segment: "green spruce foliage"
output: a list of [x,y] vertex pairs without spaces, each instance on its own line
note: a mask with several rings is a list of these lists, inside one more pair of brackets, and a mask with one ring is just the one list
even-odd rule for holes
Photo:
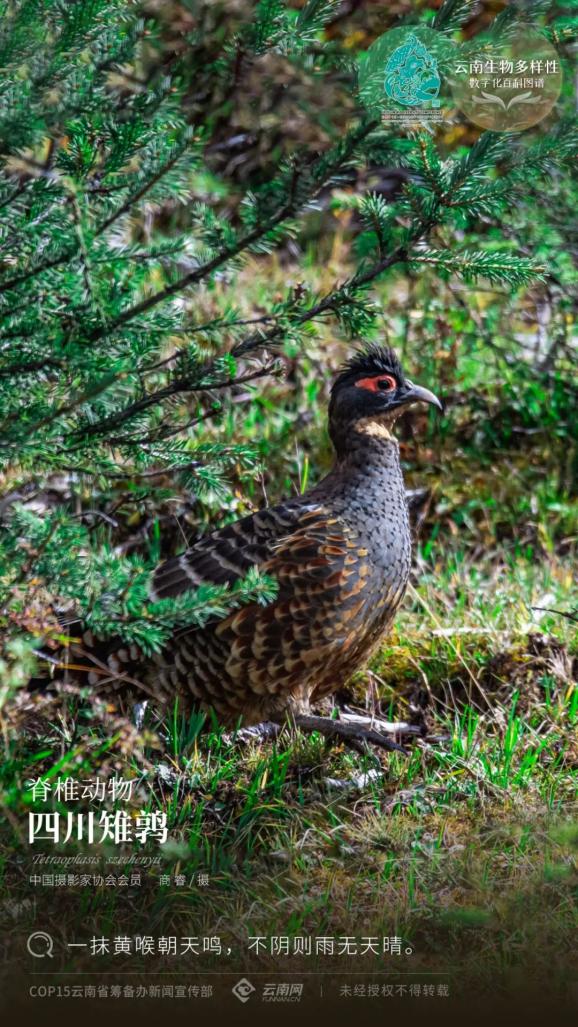
[[[228,186],[213,170],[212,155],[223,145],[220,130],[241,80],[271,55],[286,61],[293,75],[314,89],[315,76],[336,75],[356,95],[351,58],[325,32],[341,5],[331,0],[309,0],[298,9],[282,0],[259,0],[249,17],[217,45],[192,29],[182,50],[169,49],[165,25],[138,3],[125,0],[16,0],[3,4],[0,28],[0,496],[0,616],[6,672],[33,650],[41,661],[66,637],[66,624],[78,618],[102,635],[119,635],[151,651],[161,647],[176,626],[195,625],[251,599],[268,602],[276,585],[254,572],[236,590],[206,586],[180,599],[153,603],[147,598],[151,569],[164,552],[158,523],[134,552],[116,538],[110,496],[129,493],[136,504],[167,497],[176,486],[234,517],[236,491],[260,472],[256,449],[244,441],[206,441],[198,427],[225,414],[228,400],[277,370],[274,357],[286,347],[297,353],[329,319],[350,338],[372,337],[377,323],[371,288],[387,274],[432,272],[444,281],[486,282],[513,291],[548,275],[544,252],[521,251],[516,235],[500,233],[500,222],[526,194],[529,177],[536,184],[575,159],[578,143],[575,124],[559,119],[549,131],[525,136],[484,133],[470,146],[443,147],[428,132],[397,135],[355,105],[345,129],[327,113],[328,144],[279,147],[279,159],[236,185],[236,206],[221,203]],[[236,277],[248,262],[288,250],[330,196],[331,210],[355,216],[352,271],[319,291],[290,285],[247,319],[236,301]],[[404,185],[395,197],[344,188],[361,170],[393,165],[405,171]],[[476,6],[469,1],[446,0],[433,18],[433,28],[454,34]],[[553,39],[572,37],[572,26],[553,20],[548,29]],[[206,317],[200,294],[213,296],[219,312]],[[536,19],[545,5],[533,4]],[[498,229],[488,238],[488,222]]]

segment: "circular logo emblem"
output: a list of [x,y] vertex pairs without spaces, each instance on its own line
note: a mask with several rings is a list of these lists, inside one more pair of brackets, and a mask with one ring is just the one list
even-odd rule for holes
[[440,102],[438,98],[441,82],[435,57],[412,32],[403,44],[397,46],[388,59],[385,69],[385,79],[384,86],[386,95],[392,100],[407,107],[431,104],[432,107],[440,107]]
[[395,122],[412,126],[428,121],[441,121],[443,117],[443,106],[451,101],[446,69],[454,52],[453,44],[441,34],[422,26],[393,29],[377,39],[362,57],[359,70],[359,88],[361,98],[366,106],[379,114],[384,122]]

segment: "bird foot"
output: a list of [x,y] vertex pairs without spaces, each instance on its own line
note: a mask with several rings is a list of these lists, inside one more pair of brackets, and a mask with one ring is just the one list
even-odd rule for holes
[[264,722],[237,730],[234,736],[235,740],[247,743],[256,741],[261,742],[276,740],[281,731],[281,725],[277,723],[269,721]]
[[149,700],[144,700],[134,704],[132,711],[132,716],[134,724],[138,731],[142,730]]
[[408,755],[408,750],[390,736],[395,735],[399,736],[419,734],[419,730],[405,723],[390,723],[376,718],[344,713],[337,719],[309,714],[295,713],[290,717],[292,721],[302,732],[318,732],[329,738],[341,741],[358,751],[365,752],[369,744]]
[[389,722],[373,716],[365,716],[346,711],[340,711],[339,719],[305,713],[291,712],[286,719],[280,719],[279,722],[267,721],[248,727],[238,729],[232,738],[241,743],[276,741],[285,724],[292,724],[305,733],[319,732],[329,739],[340,741],[359,752],[366,753],[369,744],[407,755],[409,751],[398,742],[405,736],[420,735],[420,729],[405,722]]
[[356,724],[370,728],[388,734],[401,737],[401,736],[418,735],[422,734],[422,729],[418,726],[405,721],[387,721],[381,717],[374,715],[366,715],[355,713],[346,708],[343,710],[339,710],[339,718],[347,723]]

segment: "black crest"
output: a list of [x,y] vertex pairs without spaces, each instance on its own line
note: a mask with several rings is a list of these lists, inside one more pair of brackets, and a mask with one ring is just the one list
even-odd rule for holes
[[401,385],[404,379],[403,372],[400,361],[395,353],[391,348],[372,343],[354,354],[346,361],[334,383],[333,388],[351,380],[361,374],[368,376],[382,374],[393,375]]

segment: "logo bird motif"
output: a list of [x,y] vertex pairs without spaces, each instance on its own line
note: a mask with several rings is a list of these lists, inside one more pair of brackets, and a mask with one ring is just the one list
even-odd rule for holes
[[385,70],[384,88],[388,97],[405,106],[416,106],[430,102],[433,106],[439,106],[438,96],[441,83],[436,61],[425,45],[412,33],[405,43],[396,48],[389,57]]

